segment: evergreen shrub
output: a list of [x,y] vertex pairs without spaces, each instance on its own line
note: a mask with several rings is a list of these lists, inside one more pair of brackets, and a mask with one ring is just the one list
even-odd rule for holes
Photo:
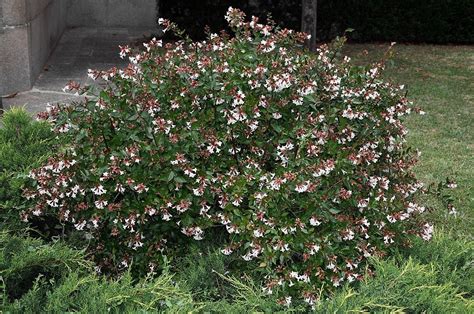
[[11,229],[16,228],[12,225],[18,223],[18,214],[25,202],[21,196],[21,191],[25,182],[26,175],[31,168],[39,166],[44,162],[45,158],[55,148],[54,134],[51,130],[51,126],[43,121],[35,121],[30,114],[22,108],[12,108],[4,113],[0,120],[0,226],[6,226]]

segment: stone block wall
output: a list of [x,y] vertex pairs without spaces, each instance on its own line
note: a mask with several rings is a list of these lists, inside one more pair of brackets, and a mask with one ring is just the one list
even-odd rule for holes
[[0,0],[2,16],[0,27],[0,95],[6,94],[29,89],[41,71],[49,56],[58,42],[66,26],[67,4],[64,0]]

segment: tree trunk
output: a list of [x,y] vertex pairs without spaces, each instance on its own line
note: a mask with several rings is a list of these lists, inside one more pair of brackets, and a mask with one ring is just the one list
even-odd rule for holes
[[306,46],[312,51],[316,51],[316,42],[317,20],[317,0],[302,0],[302,23],[301,28],[303,33],[304,32],[311,35],[310,39],[306,41]]

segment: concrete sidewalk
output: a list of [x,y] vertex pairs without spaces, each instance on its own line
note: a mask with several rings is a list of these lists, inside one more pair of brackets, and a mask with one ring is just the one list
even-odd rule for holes
[[32,89],[25,92],[21,92],[10,98],[3,98],[3,106],[5,110],[13,106],[23,106],[32,114],[45,110],[48,103],[69,103],[82,99],[69,93],[63,93],[64,86],[71,80],[84,84],[92,82],[87,75],[88,69],[96,69],[105,70],[114,66],[123,67],[127,64],[126,60],[120,59],[118,46],[135,42],[151,35],[148,29],[102,28],[73,28],[65,31],[58,45],[50,57],[42,72],[37,79]]

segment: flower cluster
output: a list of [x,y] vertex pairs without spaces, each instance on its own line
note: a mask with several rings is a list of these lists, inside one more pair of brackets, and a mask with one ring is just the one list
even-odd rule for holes
[[[123,46],[119,54],[130,59],[130,65],[124,69],[90,72],[92,78],[108,80],[108,86],[98,95],[74,106],[56,106],[42,114],[67,141],[65,151],[53,157],[42,167],[31,172],[32,184],[24,194],[36,204],[21,214],[24,221],[38,215],[53,214],[77,229],[92,234],[93,249],[99,268],[121,270],[133,262],[135,266],[157,265],[164,254],[174,254],[176,245],[205,238],[210,227],[219,227],[228,236],[222,254],[233,254],[246,261],[258,261],[266,274],[263,290],[280,295],[283,305],[296,298],[314,306],[322,290],[362,279],[365,273],[363,264],[369,256],[385,256],[392,246],[406,244],[412,233],[429,240],[433,227],[421,219],[425,208],[416,203],[415,197],[423,188],[410,170],[417,158],[407,152],[405,141],[406,130],[399,119],[415,109],[405,97],[403,88],[382,81],[383,62],[364,68],[351,66],[349,58],[338,59],[339,41],[332,48],[323,44],[314,55],[301,48],[307,34],[260,24],[255,16],[248,23],[243,12],[230,8],[226,17],[236,36],[211,34],[206,41],[192,42],[184,40],[165,44],[155,39],[137,53]],[[160,20],[167,29],[172,28],[170,21]]]

